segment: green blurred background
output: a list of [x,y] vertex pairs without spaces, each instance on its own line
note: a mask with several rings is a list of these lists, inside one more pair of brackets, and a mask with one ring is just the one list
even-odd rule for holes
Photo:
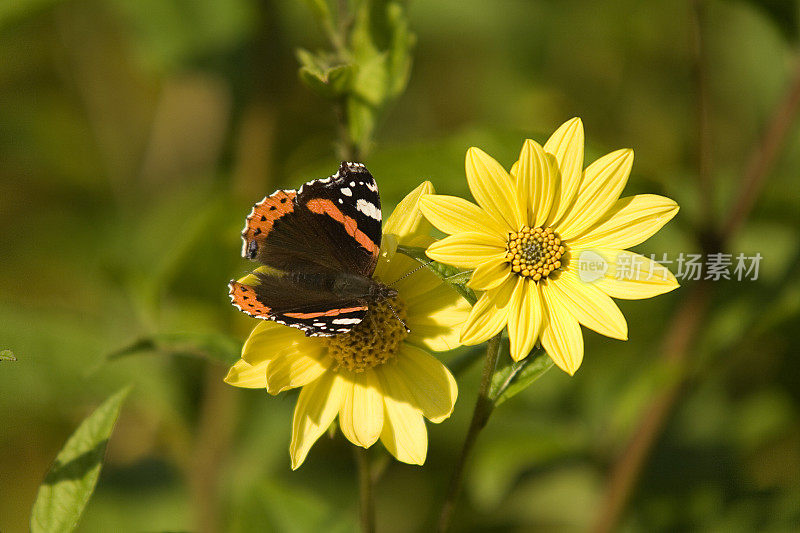
[[[350,531],[357,526],[357,489],[351,450],[341,437],[320,439],[299,471],[289,471],[288,447],[294,396],[275,397],[222,384],[226,368],[194,354],[144,353],[103,363],[108,354],[154,333],[184,332],[241,341],[255,323],[228,305],[226,282],[251,268],[240,256],[239,232],[251,204],[278,187],[290,187],[333,172],[338,164],[336,119],[330,105],[299,83],[295,50],[326,45],[304,2],[258,0],[11,0],[0,3],[0,349],[12,349],[18,361],[0,361],[0,531],[24,531],[37,487],[66,438],[93,407],[127,382],[136,385],[114,432],[100,482],[79,531]],[[510,166],[526,136],[541,141],[565,119],[583,117],[590,159],[619,147],[634,147],[637,161],[625,193],[652,192],[675,198],[682,208],[676,220],[636,250],[648,254],[714,251],[717,241],[709,230],[732,213],[750,164],[766,181],[751,214],[723,249],[764,256],[758,281],[691,283],[655,300],[619,303],[629,322],[630,341],[614,341],[585,330],[586,360],[574,379],[554,370],[497,410],[477,446],[455,525],[461,531],[601,531],[612,500],[622,494],[626,503],[610,528],[621,531],[790,531],[800,529],[800,361],[798,354],[800,187],[800,138],[786,94],[796,82],[798,1],[506,1],[449,0],[410,3],[408,13],[417,41],[409,86],[381,122],[365,161],[379,182],[386,211],[425,178],[443,193],[467,195],[463,169],[464,150],[475,144]],[[378,530],[392,533],[431,528],[473,406],[480,364],[460,375],[460,400],[451,420],[429,427],[430,449],[424,469],[391,462],[377,487]],[[652,438],[629,491],[619,489],[619,476],[649,434]],[[784,120],[772,165],[758,161],[764,135]]]

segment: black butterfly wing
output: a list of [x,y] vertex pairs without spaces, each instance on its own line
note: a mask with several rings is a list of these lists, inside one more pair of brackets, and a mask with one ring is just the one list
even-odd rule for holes
[[342,162],[338,172],[330,178],[310,182],[301,187],[296,198],[296,203],[313,215],[314,224],[318,230],[326,236],[325,242],[329,245],[330,253],[337,256],[342,265],[349,271],[370,277],[377,263],[382,234],[382,216],[379,192],[374,178],[362,163]]
[[233,280],[229,284],[229,295],[234,306],[251,316],[276,322],[303,330],[307,336],[331,336],[344,333],[363,320],[368,308],[365,301],[360,299],[343,299],[332,292],[324,289],[325,279],[314,286],[297,282],[296,277],[289,275],[273,275],[257,273],[258,283],[253,285],[246,285]]
[[381,236],[381,209],[377,183],[363,164],[342,162],[339,171],[332,176],[307,183],[297,191],[278,191],[255,206],[248,220],[243,236],[244,242],[243,255],[280,270],[295,272],[312,272],[320,270],[343,271],[370,277],[377,263]]

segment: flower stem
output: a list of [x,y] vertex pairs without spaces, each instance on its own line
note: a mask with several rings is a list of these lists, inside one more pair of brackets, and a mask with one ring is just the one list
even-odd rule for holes
[[480,432],[486,425],[495,406],[489,396],[492,381],[500,351],[502,332],[488,341],[486,356],[477,398],[471,422],[459,457],[453,471],[447,495],[443,504],[438,525],[438,532],[443,533],[449,530],[463,481],[465,464]]
[[360,498],[360,515],[361,529],[363,533],[375,533],[375,524],[374,503],[372,489],[372,483],[373,483],[368,452],[368,450],[360,447],[354,447],[358,471]]

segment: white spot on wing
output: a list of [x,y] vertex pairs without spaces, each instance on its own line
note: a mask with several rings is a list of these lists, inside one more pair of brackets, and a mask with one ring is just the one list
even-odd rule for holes
[[352,196],[352,190],[349,188],[342,188],[340,192],[346,196]]
[[356,209],[367,216],[375,220],[380,221],[382,217],[381,212],[375,205],[368,201],[364,199],[358,199],[356,205]]
[[340,325],[355,324],[359,323],[363,320],[359,318],[340,318],[332,320],[333,325],[334,324]]

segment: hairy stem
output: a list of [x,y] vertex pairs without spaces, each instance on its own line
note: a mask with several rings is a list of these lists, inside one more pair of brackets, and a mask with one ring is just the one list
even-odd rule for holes
[[500,351],[502,332],[489,340],[477,398],[472,418],[466,437],[456,464],[453,471],[447,495],[443,504],[438,525],[438,531],[442,533],[448,531],[463,483],[465,464],[480,432],[486,425],[495,407],[489,395],[492,381]]

